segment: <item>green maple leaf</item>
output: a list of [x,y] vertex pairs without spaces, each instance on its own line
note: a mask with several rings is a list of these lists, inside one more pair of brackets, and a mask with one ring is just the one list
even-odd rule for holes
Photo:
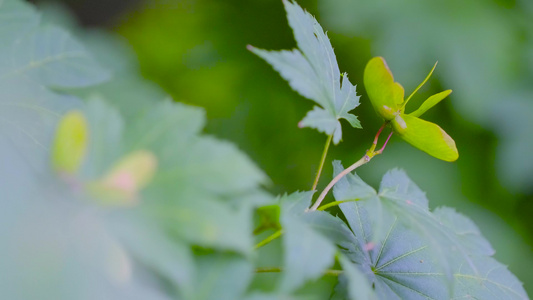
[[329,135],[333,135],[333,141],[336,145],[342,138],[340,119],[346,119],[354,128],[361,128],[360,123],[355,115],[348,113],[359,105],[359,98],[356,94],[356,87],[351,84],[346,74],[341,74],[330,41],[320,25],[313,16],[294,3],[284,0],[287,16],[299,49],[278,51],[266,51],[249,46],[248,49],[264,59],[288,81],[290,86],[301,95],[316,102],[319,106],[314,107],[299,124],[299,126],[314,128]]

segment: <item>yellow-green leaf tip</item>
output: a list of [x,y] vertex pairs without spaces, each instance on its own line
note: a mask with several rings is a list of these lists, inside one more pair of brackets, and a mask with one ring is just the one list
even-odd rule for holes
[[56,131],[51,153],[52,166],[57,172],[71,174],[75,174],[80,168],[85,156],[88,140],[88,126],[85,116],[79,111],[69,111],[59,122]]

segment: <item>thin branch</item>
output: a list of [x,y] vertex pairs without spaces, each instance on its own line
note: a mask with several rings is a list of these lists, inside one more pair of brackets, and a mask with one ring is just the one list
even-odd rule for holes
[[389,122],[385,122],[380,128],[377,133],[371,147],[362,158],[340,173],[327,185],[311,208],[307,209],[306,212],[312,211],[316,211],[319,207],[322,202],[329,191],[338,181],[351,172],[361,166],[369,162],[373,157],[382,153],[386,146],[389,140],[392,135],[392,131],[389,135],[381,150],[375,151],[380,134],[388,123]]
[[348,174],[357,168],[365,164],[370,161],[371,157],[365,154],[362,158],[340,173],[330,182],[322,192],[315,203],[314,204],[308,211],[316,211],[327,194],[332,187],[341,179],[346,175]]
[[328,136],[322,155],[318,170],[311,190],[315,190],[318,184],[319,179],[322,171],[329,148],[330,145],[332,140],[333,135],[332,134]]
[[318,211],[322,211],[334,206],[340,205],[340,204],[348,202],[355,202],[361,200],[359,199],[349,199],[351,200],[334,201],[321,206],[317,208]]
[[[258,273],[279,273],[283,271],[283,268],[279,267],[265,267],[261,268],[256,268],[255,272]],[[343,270],[342,270],[329,269],[324,271],[324,275],[329,276],[338,276],[343,273]]]
[[266,245],[276,239],[282,235],[283,231],[284,230],[280,229],[257,244],[255,245],[254,249],[257,249],[262,247]]

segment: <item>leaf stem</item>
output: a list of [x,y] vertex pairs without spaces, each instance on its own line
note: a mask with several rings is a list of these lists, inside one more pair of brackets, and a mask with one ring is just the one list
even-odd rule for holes
[[[260,268],[256,268],[255,272],[258,273],[279,273],[283,271],[283,268],[279,267],[264,267]],[[329,269],[324,271],[324,275],[331,276],[338,276],[343,273],[343,270],[342,270]]]
[[366,153],[363,157],[346,169],[337,175],[326,187],[322,192],[314,204],[308,211],[316,211],[327,194],[332,187],[341,179],[346,175],[348,174],[357,168],[365,164],[370,161],[371,157],[369,157]]
[[349,199],[351,200],[334,201],[321,206],[317,208],[318,211],[322,211],[334,206],[340,205],[340,204],[348,202],[355,202],[361,200],[359,199]]
[[311,190],[314,191],[316,188],[318,184],[319,179],[322,171],[329,148],[330,145],[332,140],[333,134],[332,134],[328,136],[322,155],[321,160],[319,164],[319,168],[318,168],[314,182]]
[[276,239],[282,235],[283,231],[284,230],[280,229],[269,236],[255,245],[254,249],[257,249],[262,247],[266,245]]
[[385,127],[389,122],[385,122],[380,128],[377,133],[371,147],[362,158],[357,161],[349,167],[340,173],[327,185],[311,208],[310,208],[305,211],[316,211],[327,194],[336,183],[345,176],[357,168],[369,162],[373,157],[382,153],[386,146],[389,140],[392,135],[392,131],[389,135],[381,150],[375,151],[377,144],[379,136]]

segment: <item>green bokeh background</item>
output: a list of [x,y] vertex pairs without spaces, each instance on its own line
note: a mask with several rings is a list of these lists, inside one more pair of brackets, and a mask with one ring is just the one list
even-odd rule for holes
[[[299,4],[313,14],[327,31],[335,50],[341,71],[347,72],[361,97],[361,104],[354,112],[362,122],[363,131],[343,124],[343,143],[331,147],[319,190],[326,184],[332,173],[331,159],[340,159],[347,166],[364,155],[381,123],[372,109],[362,85],[363,67],[372,56],[381,55],[386,58],[396,78],[410,94],[438,59],[439,64],[428,84],[413,98],[407,110],[413,110],[428,96],[445,89],[455,90],[451,96],[426,114],[424,118],[439,124],[455,139],[461,157],[454,164],[439,161],[393,137],[385,152],[357,172],[376,187],[382,175],[391,168],[403,168],[428,196],[431,208],[442,205],[451,206],[472,218],[497,251],[495,256],[523,281],[529,294],[533,292],[533,133],[533,4],[528,0],[440,1],[300,0]],[[313,104],[299,95],[266,63],[246,50],[247,43],[265,49],[286,49],[296,47],[280,0],[167,0],[124,3],[105,19],[98,15],[110,10],[89,1],[64,1],[79,14],[84,24],[104,27],[123,36],[137,54],[143,75],[162,87],[177,101],[204,107],[209,121],[205,132],[234,142],[266,172],[273,182],[265,188],[275,194],[310,189],[327,136],[307,128],[301,129],[296,126]]]

